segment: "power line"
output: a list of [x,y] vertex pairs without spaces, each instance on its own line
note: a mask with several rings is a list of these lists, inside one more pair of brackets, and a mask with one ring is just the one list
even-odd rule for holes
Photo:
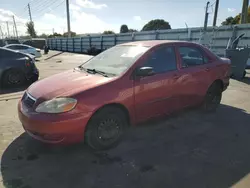
[[213,7],[216,2],[215,0],[209,7]]
[[[43,3],[38,6],[34,7],[35,6],[32,7],[35,12],[39,12],[40,11],[47,8],[56,2],[56,0],[52,1],[50,0],[45,0],[44,3]],[[50,3],[51,2],[53,3]]]
[[[51,10],[52,9],[54,4],[59,1],[57,0],[53,0],[55,1],[51,1],[53,2],[49,4],[50,5],[45,6],[39,10],[34,11],[36,12],[36,18],[38,14],[39,16],[40,14],[41,13],[45,13],[43,12],[47,10],[45,9],[49,9],[50,12]],[[58,6],[57,4],[56,6]]]
[[49,1],[46,0],[43,0],[39,1],[36,3],[32,3],[35,1],[30,2],[30,4],[31,4],[33,9],[36,8],[40,7],[42,5],[47,4],[45,3]]
[[36,15],[36,17],[34,18],[36,18],[42,15],[43,14],[48,13],[49,13],[57,8],[62,5],[65,1],[66,0],[61,1],[57,6],[56,6],[47,11],[42,13],[42,14]]
[[27,5],[21,10],[23,11],[19,11],[21,12],[16,14],[18,17],[22,17],[26,12],[28,8],[28,5]]

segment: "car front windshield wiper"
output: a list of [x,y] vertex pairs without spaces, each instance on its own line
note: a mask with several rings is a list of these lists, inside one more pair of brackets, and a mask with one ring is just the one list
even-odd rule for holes
[[78,68],[80,68],[80,70],[83,70],[89,73],[95,74],[99,74],[105,77],[109,77],[109,75],[113,75],[115,74],[108,73],[94,69],[87,68],[83,68],[82,66]]

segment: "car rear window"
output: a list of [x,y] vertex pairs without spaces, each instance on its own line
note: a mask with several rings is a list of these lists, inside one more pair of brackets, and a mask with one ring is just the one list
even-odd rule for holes
[[13,58],[17,58],[24,57],[24,55],[20,53],[7,49],[3,48],[0,48],[0,58],[8,58],[12,59]]

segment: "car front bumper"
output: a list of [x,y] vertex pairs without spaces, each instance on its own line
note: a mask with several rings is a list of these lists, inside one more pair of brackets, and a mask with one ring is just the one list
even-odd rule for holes
[[19,101],[18,106],[18,115],[21,122],[25,131],[32,137],[37,140],[41,141],[45,143],[54,144],[70,144],[77,143],[83,141],[84,137],[85,128],[90,117],[92,113],[83,113],[71,114],[67,113],[57,114],[53,114],[37,113],[28,109],[23,105],[21,101]]

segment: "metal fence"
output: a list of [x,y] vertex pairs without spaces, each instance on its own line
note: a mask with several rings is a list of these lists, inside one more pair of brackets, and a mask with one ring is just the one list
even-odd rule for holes
[[230,38],[233,39],[243,33],[246,33],[239,44],[239,48],[250,44],[250,24],[239,24],[241,25],[228,26],[212,27],[208,27],[205,36],[202,28],[188,28],[182,29],[160,30],[143,32],[125,33],[119,34],[101,35],[88,35],[80,37],[64,38],[51,38],[47,40],[50,49],[68,52],[88,53],[91,48],[97,49],[101,51],[105,50],[115,45],[119,44],[133,41],[154,40],[177,40],[190,41],[194,42],[201,43],[207,46],[214,52],[218,55],[223,56],[225,53],[225,49]]

